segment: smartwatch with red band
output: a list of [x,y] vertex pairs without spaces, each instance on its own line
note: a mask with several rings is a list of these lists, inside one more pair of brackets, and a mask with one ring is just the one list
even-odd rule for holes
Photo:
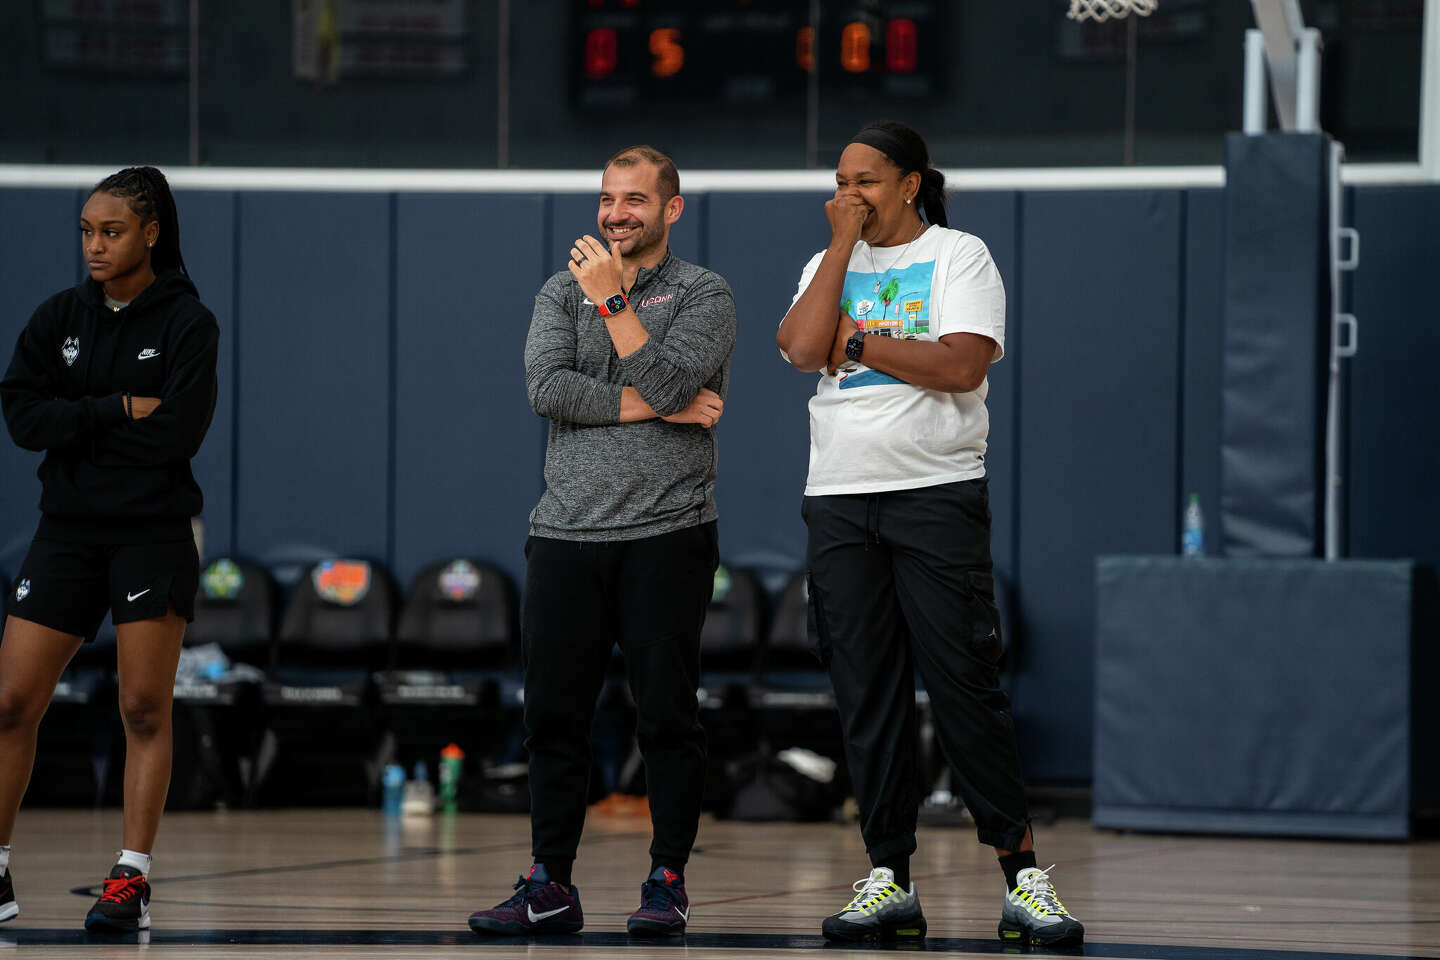
[[608,318],[619,313],[628,308],[629,304],[624,295],[617,293],[598,304],[599,313],[604,318]]

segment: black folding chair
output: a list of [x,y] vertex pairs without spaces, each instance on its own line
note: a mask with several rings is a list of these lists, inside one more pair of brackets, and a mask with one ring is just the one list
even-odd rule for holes
[[267,670],[273,662],[278,588],[271,574],[259,565],[230,557],[220,557],[208,564],[202,572],[196,598],[195,620],[187,627],[182,665],[203,647],[218,646],[229,668],[219,659],[198,669],[181,669],[174,690],[174,771],[167,805],[173,808],[205,808],[220,802],[232,805],[243,802],[253,778],[253,758],[258,746],[262,715],[260,679],[249,676],[254,669]]
[[353,804],[373,801],[378,796],[379,776],[392,751],[377,710],[373,673],[392,667],[396,592],[392,576],[381,564],[361,559],[337,559],[318,563],[306,570],[295,587],[282,620],[269,679],[263,687],[264,729],[256,756],[249,800],[256,803],[319,804]]
[[408,765],[422,759],[434,770],[440,749],[452,741],[466,751],[467,765],[477,765],[503,751],[508,742],[519,737],[522,684],[518,668],[515,590],[507,575],[497,567],[468,558],[453,558],[427,566],[414,578],[402,612],[397,633],[395,667],[377,676],[379,696],[400,760]]

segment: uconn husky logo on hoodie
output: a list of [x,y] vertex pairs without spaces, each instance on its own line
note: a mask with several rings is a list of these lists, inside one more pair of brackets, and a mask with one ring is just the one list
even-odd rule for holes
[[80,341],[78,337],[67,337],[62,346],[61,354],[67,366],[73,366],[78,357]]

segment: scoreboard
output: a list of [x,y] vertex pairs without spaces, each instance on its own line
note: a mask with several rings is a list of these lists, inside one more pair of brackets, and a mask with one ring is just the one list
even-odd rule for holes
[[868,93],[890,98],[923,99],[939,93],[944,85],[945,0],[824,0],[818,24],[812,22],[810,0],[572,0],[574,29],[571,81],[573,101],[580,106],[620,105],[649,100],[677,99],[751,105],[804,94],[812,74],[817,74],[825,96]]

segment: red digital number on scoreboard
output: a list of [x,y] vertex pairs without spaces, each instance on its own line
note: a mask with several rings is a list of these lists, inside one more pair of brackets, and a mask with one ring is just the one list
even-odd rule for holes
[[918,65],[918,31],[915,22],[907,18],[899,18],[889,21],[886,30],[886,64],[891,73],[914,73]]
[[[887,22],[884,33],[885,68],[892,73],[911,74],[918,70],[918,28],[916,22],[907,18],[896,18]],[[840,64],[847,73],[868,73],[872,67],[871,51],[873,38],[870,27],[864,22],[856,21],[845,25],[841,35]]]
[[597,28],[589,31],[585,38],[584,57],[585,74],[592,79],[604,78],[614,72],[618,64],[618,38],[615,30],[608,28]]

